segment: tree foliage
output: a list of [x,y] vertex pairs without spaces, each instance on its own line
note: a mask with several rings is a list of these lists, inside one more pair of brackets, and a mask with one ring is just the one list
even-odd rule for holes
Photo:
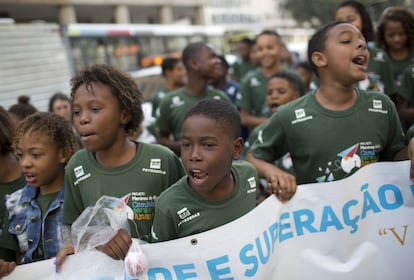
[[[334,19],[334,13],[338,5],[344,1],[342,0],[284,0],[285,2],[280,6],[284,9],[289,12],[294,19],[301,25],[309,25],[313,27],[317,27]],[[376,21],[383,9],[389,6],[404,5],[404,0],[377,1],[367,0],[360,0],[360,2],[366,6],[374,22]]]

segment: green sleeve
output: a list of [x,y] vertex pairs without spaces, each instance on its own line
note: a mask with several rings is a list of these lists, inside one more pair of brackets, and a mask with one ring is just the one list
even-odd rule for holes
[[172,127],[169,122],[170,110],[170,105],[169,98],[164,98],[160,101],[159,106],[159,114],[156,119],[156,124],[158,128],[158,129],[164,133],[172,133],[171,128]]
[[383,151],[380,154],[380,160],[382,161],[393,160],[395,155],[401,150],[405,147],[405,137],[402,129],[400,120],[394,104],[390,99],[388,103],[389,117],[389,135],[387,144]]
[[384,84],[384,91],[388,96],[392,96],[398,93],[397,88],[397,87],[394,81],[392,71],[391,64],[387,54],[384,51],[384,61],[385,61],[382,65],[382,71],[381,75],[383,84]]
[[286,143],[285,138],[284,130],[282,125],[282,121],[279,117],[280,113],[274,113],[270,119],[265,123],[263,125],[262,129],[257,133],[257,137],[251,145],[250,150],[255,157],[270,163],[274,163],[275,160],[281,157],[288,152]]
[[252,89],[250,85],[250,81],[249,77],[246,77],[241,81],[240,86],[240,99],[239,97],[236,101],[236,105],[241,109],[242,109],[250,111],[252,110],[253,104],[250,99],[251,97],[251,95]]
[[75,180],[74,171],[74,166],[70,160],[66,167],[65,172],[65,180],[64,203],[64,207],[63,216],[62,220],[64,224],[70,225],[77,219],[84,209],[80,193],[74,185]]
[[163,209],[163,203],[156,200],[155,214],[152,227],[152,233],[151,242],[153,243],[171,240],[176,239],[178,234],[175,225],[174,217],[169,214],[168,207],[165,207],[168,209]]
[[414,104],[414,65],[412,65],[406,69],[403,74],[400,87],[400,91],[399,92],[401,96],[411,103]]

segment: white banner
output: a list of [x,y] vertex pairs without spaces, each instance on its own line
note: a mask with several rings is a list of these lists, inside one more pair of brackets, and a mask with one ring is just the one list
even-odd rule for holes
[[[245,279],[317,279],[322,280],[375,279],[379,280],[400,279],[412,279],[414,274],[414,264],[412,260],[414,253],[414,184],[409,179],[410,161],[389,163],[377,163],[366,166],[349,178],[335,182],[301,185],[293,198],[289,202],[280,203],[273,195],[248,214],[228,224],[210,231],[177,240],[155,244],[142,245],[150,263],[148,271],[139,280],[151,279],[174,280],[206,279],[216,280]],[[52,260],[18,266],[14,272],[6,279],[124,279],[123,262],[113,260],[98,252],[76,254],[68,258],[61,272],[56,274]]]

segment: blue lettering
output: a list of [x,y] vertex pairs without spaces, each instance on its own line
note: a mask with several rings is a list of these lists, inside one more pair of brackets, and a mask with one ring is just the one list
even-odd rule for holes
[[227,255],[224,255],[224,256],[210,260],[207,261],[207,266],[212,280],[234,280],[234,277],[222,278],[219,276],[229,274],[231,273],[230,267],[227,266],[223,268],[219,269],[217,265],[225,264],[229,262],[229,259]]
[[267,252],[267,256],[264,256],[264,254],[260,240],[260,239],[258,236],[256,239],[256,245],[258,249],[258,252],[260,260],[262,264],[266,264],[268,261],[270,257],[270,243],[267,231],[264,231],[263,234],[264,239],[266,244]]
[[[172,280],[173,278],[169,270],[165,268],[159,267],[157,268],[150,268],[148,271],[148,279],[159,279],[168,280]],[[164,278],[158,278],[162,276]]]
[[[291,226],[289,220],[289,213],[287,212],[283,213],[282,213],[280,217],[280,224],[279,237],[280,243],[287,239],[291,238],[293,237],[293,233],[290,231],[284,233],[284,231],[290,230]],[[283,222],[283,220],[285,220],[288,222]]]
[[358,215],[353,219],[350,218],[349,208],[358,204],[358,201],[356,200],[351,200],[345,204],[342,209],[342,214],[344,219],[344,223],[347,225],[352,227],[352,229],[350,232],[351,234],[355,233],[358,229],[358,228],[357,224],[360,218]]
[[380,212],[380,210],[379,208],[368,191],[368,184],[363,184],[365,185],[361,186],[361,191],[363,191],[363,206],[361,215],[361,219],[364,219],[366,216],[367,212],[371,210],[375,213]]
[[271,236],[272,248],[272,254],[274,251],[275,243],[276,243],[278,235],[278,223],[276,223],[272,224],[269,228],[270,236]]
[[177,265],[173,266],[174,270],[176,274],[177,280],[196,279],[197,279],[197,275],[194,271],[186,273],[185,274],[185,270],[195,270],[195,265],[193,264],[185,264],[181,265]]
[[[402,206],[403,204],[403,199],[401,191],[397,186],[391,184],[388,184],[381,186],[378,191],[379,200],[382,207],[385,209],[391,210],[396,209]],[[389,199],[387,199],[391,197],[386,195],[387,191],[389,194],[391,191],[391,195],[393,195],[393,202],[389,202]]]
[[293,217],[295,224],[296,228],[296,232],[298,236],[302,236],[304,233],[304,228],[311,233],[316,233],[317,229],[315,227],[311,226],[315,219],[314,213],[309,209],[301,209],[303,210],[294,211],[293,213]]
[[258,267],[258,259],[253,255],[248,256],[247,254],[252,251],[254,247],[252,244],[248,244],[241,249],[239,256],[240,261],[244,264],[247,265],[251,265],[251,268],[247,269],[246,270],[244,274],[247,277],[252,277],[257,273]]
[[338,230],[343,229],[343,227],[338,218],[330,206],[325,206],[322,214],[320,230],[322,232],[326,232],[328,227],[333,226]]

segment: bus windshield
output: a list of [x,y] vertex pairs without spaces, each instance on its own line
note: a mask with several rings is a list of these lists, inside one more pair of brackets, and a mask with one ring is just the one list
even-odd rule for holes
[[70,24],[64,27],[63,32],[73,65],[73,72],[77,72],[81,69],[90,65],[100,63],[106,63],[125,71],[131,72],[148,67],[161,64],[164,57],[171,56],[180,57],[182,51],[188,43],[199,41],[210,43],[217,53],[225,53],[224,34],[224,29],[216,26],[161,25],[139,24]]

